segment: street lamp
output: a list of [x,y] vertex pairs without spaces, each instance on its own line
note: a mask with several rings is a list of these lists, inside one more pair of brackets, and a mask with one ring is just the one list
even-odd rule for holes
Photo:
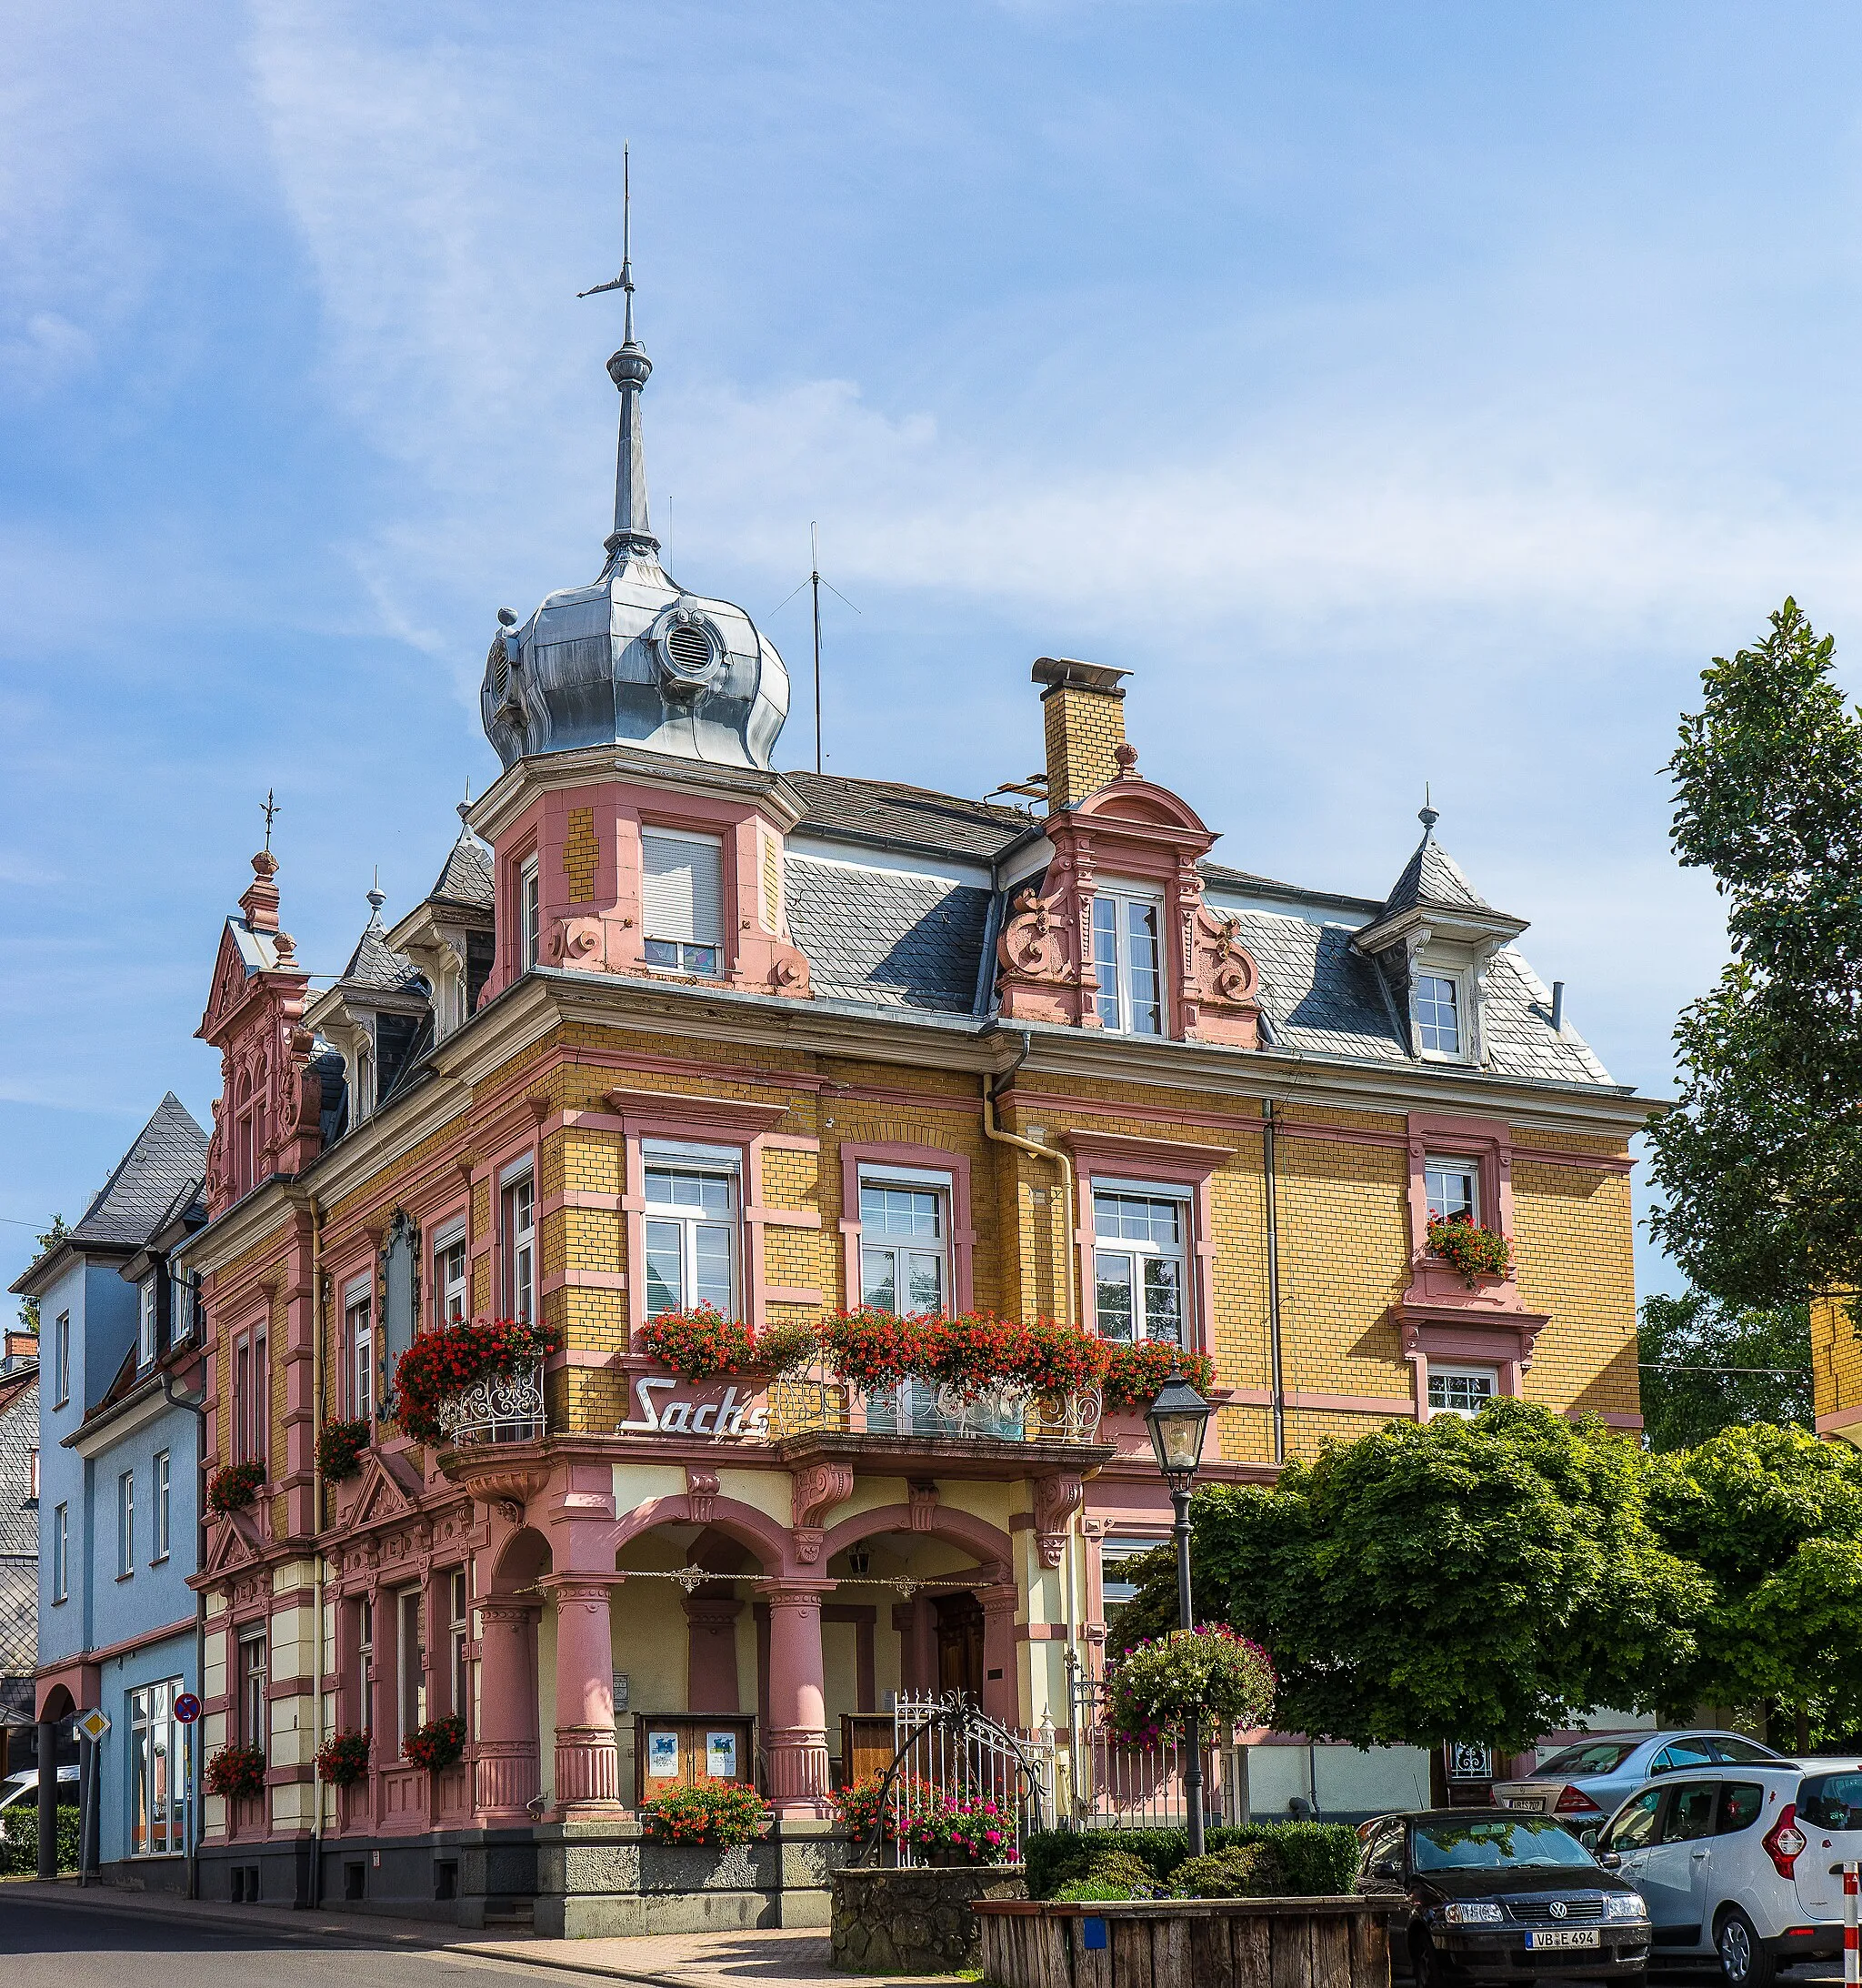
[[[1170,1491],[1174,1510],[1180,1628],[1186,1631],[1194,1627],[1191,1578],[1189,1505],[1195,1475],[1200,1464],[1211,1405],[1196,1391],[1180,1371],[1174,1371],[1146,1412],[1146,1420],[1157,1464]],[[1187,1810],[1189,1853],[1197,1857],[1204,1852],[1203,1772],[1198,1720],[1193,1712],[1186,1720],[1186,1762],[1184,1778]]]

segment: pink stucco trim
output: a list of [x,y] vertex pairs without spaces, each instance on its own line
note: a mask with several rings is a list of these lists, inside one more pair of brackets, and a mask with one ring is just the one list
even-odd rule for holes
[[863,1226],[858,1211],[860,1166],[891,1166],[948,1174],[950,1180],[951,1300],[954,1312],[969,1311],[974,1297],[974,1252],[976,1237],[972,1223],[970,1160],[966,1154],[942,1147],[907,1143],[849,1142],[840,1145],[843,1211],[839,1224],[842,1238],[843,1301],[848,1308],[858,1305],[861,1288],[859,1256]]
[[1815,1428],[1819,1436],[1841,1436],[1852,1441],[1862,1441],[1862,1403],[1828,1411],[1815,1417]]
[[[796,1565],[792,1533],[765,1512],[724,1495],[712,1494],[707,1526],[728,1536],[755,1555],[765,1573],[776,1578]],[[690,1493],[664,1496],[643,1502],[617,1519],[612,1529],[612,1551],[616,1554],[633,1539],[660,1525],[683,1525],[690,1522]]]
[[1075,1248],[1083,1320],[1087,1310],[1086,1294],[1093,1290],[1094,1221],[1092,1180],[1096,1177],[1128,1178],[1190,1187],[1190,1312],[1186,1338],[1192,1350],[1212,1350],[1211,1328],[1215,1313],[1213,1273],[1215,1259],[1212,1179],[1215,1170],[1234,1157],[1233,1149],[1076,1130],[1062,1136],[1076,1159],[1078,1184]]
[[909,1533],[916,1529],[972,1551],[984,1570],[1006,1569],[1013,1565],[1010,1536],[979,1518],[938,1504],[917,1515],[921,1522],[915,1527],[913,1508],[907,1503],[873,1508],[846,1519],[827,1531],[821,1544],[820,1564],[825,1565],[836,1554],[871,1535],[892,1531]]

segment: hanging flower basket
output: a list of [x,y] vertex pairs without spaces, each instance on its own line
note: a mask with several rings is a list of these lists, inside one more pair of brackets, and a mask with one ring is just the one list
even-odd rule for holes
[[1137,1643],[1113,1661],[1108,1672],[1107,1724],[1127,1743],[1148,1747],[1159,1740],[1183,1737],[1188,1718],[1199,1718],[1205,1741],[1217,1737],[1215,1728],[1264,1724],[1272,1708],[1276,1682],[1271,1661],[1264,1649],[1220,1624],[1206,1624]]
[[414,1765],[436,1774],[456,1764],[463,1753],[466,1737],[466,1722],[461,1715],[450,1714],[416,1728],[403,1740],[402,1755]]
[[388,1411],[406,1435],[429,1445],[445,1440],[449,1433],[442,1416],[443,1406],[486,1380],[516,1375],[521,1369],[539,1367],[544,1358],[560,1349],[563,1336],[556,1326],[503,1320],[460,1322],[420,1331],[397,1361]]
[[371,1426],[366,1417],[327,1423],[319,1433],[317,1442],[318,1466],[325,1478],[331,1481],[340,1481],[356,1474],[371,1438]]
[[256,1460],[246,1460],[225,1466],[215,1471],[209,1481],[206,1496],[210,1510],[224,1514],[245,1509],[255,1502],[265,1481],[265,1467]]
[[944,1322],[897,1314],[873,1307],[833,1312],[823,1323],[822,1340],[835,1371],[842,1380],[870,1392],[930,1371],[937,1356],[927,1329]]
[[368,1731],[338,1731],[327,1739],[315,1759],[319,1782],[339,1788],[351,1786],[364,1780],[368,1772],[372,1735]]
[[222,1749],[210,1759],[205,1772],[204,1782],[207,1794],[231,1800],[256,1798],[265,1792],[266,1764],[265,1753],[254,1745],[233,1745]]
[[713,1306],[702,1305],[685,1311],[666,1311],[656,1316],[638,1331],[638,1350],[658,1360],[688,1381],[696,1381],[718,1375],[746,1373],[754,1365],[753,1340],[749,1328],[740,1320],[728,1320]]
[[1469,1289],[1477,1289],[1481,1278],[1504,1279],[1512,1270],[1512,1246],[1505,1235],[1477,1224],[1463,1213],[1442,1219],[1432,1218],[1427,1225],[1427,1250],[1449,1262],[1463,1277]]
[[755,1841],[770,1821],[770,1813],[753,1786],[741,1782],[701,1775],[690,1784],[675,1787],[642,1803],[638,1813],[648,1842],[725,1849]]
[[1214,1381],[1213,1363],[1207,1355],[1184,1350],[1168,1341],[1147,1340],[1117,1344],[1111,1349],[1104,1388],[1106,1408],[1112,1411],[1146,1411],[1173,1372],[1181,1371],[1192,1388],[1206,1396]]

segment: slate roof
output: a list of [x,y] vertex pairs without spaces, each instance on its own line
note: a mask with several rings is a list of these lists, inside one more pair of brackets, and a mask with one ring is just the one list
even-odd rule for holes
[[336,986],[370,988],[389,991],[409,990],[422,977],[411,960],[388,948],[377,909],[372,909],[371,916]]
[[793,771],[783,776],[807,804],[807,813],[794,833],[834,836],[877,846],[892,844],[988,861],[1036,827],[1034,817],[1018,809],[946,795],[908,785]]
[[1383,904],[1381,916],[1387,918],[1426,904],[1471,910],[1485,910],[1493,909],[1475,889],[1437,839],[1430,821],[1422,840]]
[[185,1190],[197,1190],[205,1172],[208,1138],[172,1091],[168,1093],[66,1239],[73,1243],[138,1248],[165,1225]]
[[430,899],[467,906],[489,913],[495,909],[494,878],[490,855],[470,832],[464,829],[450,851],[440,874],[428,895]]
[[972,1012],[988,924],[992,893],[986,889],[862,865],[842,864],[791,854],[786,864],[786,894],[791,933],[809,962],[811,983],[816,998],[966,1014]]

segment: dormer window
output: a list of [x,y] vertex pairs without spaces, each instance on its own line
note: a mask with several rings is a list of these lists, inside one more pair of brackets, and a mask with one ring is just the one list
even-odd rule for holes
[[1093,899],[1092,935],[1094,969],[1099,986],[1095,1008],[1100,1023],[1110,1030],[1149,1035],[1163,1034],[1163,967],[1160,939],[1160,908],[1157,899],[1118,892],[1101,892]]
[[137,1362],[139,1369],[145,1369],[153,1364],[157,1353],[157,1279],[152,1275],[142,1280],[138,1287],[138,1332]]
[[520,868],[518,880],[518,933],[519,971],[527,971],[537,966],[540,950],[540,897],[538,860],[533,854]]
[[647,965],[712,977],[722,971],[722,844],[720,838],[667,829],[650,829],[641,833],[644,959]]
[[1417,974],[1414,985],[1414,1007],[1419,1046],[1424,1056],[1458,1059],[1463,1055],[1464,1030],[1460,984],[1457,979],[1443,975],[1425,972]]

